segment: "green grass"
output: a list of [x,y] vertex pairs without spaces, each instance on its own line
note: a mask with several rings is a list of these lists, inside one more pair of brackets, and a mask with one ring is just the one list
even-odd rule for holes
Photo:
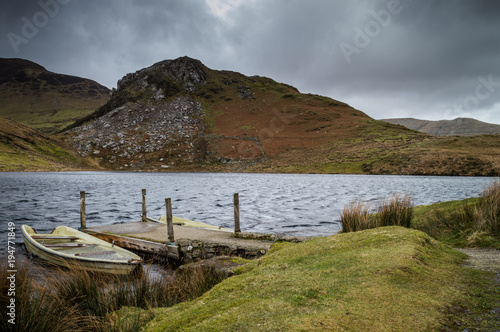
[[362,174],[363,172],[362,168],[363,162],[356,161],[352,162],[346,161],[341,163],[331,163],[324,165],[318,166],[316,171],[317,173],[334,174]]
[[42,156],[27,149],[25,150],[17,149],[13,148],[7,144],[0,142],[0,171],[21,171],[56,170],[61,169],[62,165],[56,165],[52,159],[52,161]]
[[485,188],[481,197],[449,202],[439,203],[428,206],[421,206],[414,208],[409,196],[396,195],[391,199],[382,203],[374,209],[366,203],[357,201],[352,202],[345,206],[340,216],[344,232],[350,232],[390,225],[409,227],[423,231],[437,239],[453,246],[462,247],[487,247],[500,249],[500,180],[495,180]]
[[417,207],[415,213],[415,219],[412,224],[412,227],[424,231],[437,239],[454,246],[463,247],[487,247],[500,249],[500,181],[497,179],[487,186],[480,197],[457,201],[441,203],[425,207]]
[[54,171],[96,167],[89,158],[85,159],[80,158],[63,148],[55,144],[45,140],[41,140],[33,142],[18,140],[13,144],[8,144],[4,142],[0,142],[0,171]]
[[[300,244],[283,243],[274,245],[267,255],[243,267],[236,276],[227,279],[200,298],[168,308],[156,309],[156,318],[145,327],[145,331],[321,331],[428,331],[441,329],[461,319],[450,310],[460,305],[467,308],[479,306],[479,302],[466,291],[477,280],[487,280],[491,274],[477,274],[460,266],[464,255],[434,240],[422,232],[399,227],[384,227],[375,229],[314,239]],[[481,293],[481,311],[490,312],[498,291],[492,295]]]

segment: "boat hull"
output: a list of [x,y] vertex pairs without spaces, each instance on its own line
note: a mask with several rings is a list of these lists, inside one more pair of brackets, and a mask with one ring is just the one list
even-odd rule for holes
[[23,224],[22,229],[23,238],[27,251],[40,258],[54,264],[69,268],[83,269],[93,272],[118,274],[125,275],[130,273],[142,265],[142,259],[134,253],[118,247],[79,231],[63,226],[58,227],[50,234],[38,234],[29,226]]

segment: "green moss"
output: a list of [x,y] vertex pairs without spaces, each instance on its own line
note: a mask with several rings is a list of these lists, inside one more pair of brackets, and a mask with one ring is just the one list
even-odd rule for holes
[[[460,266],[463,255],[417,231],[396,227],[387,227],[377,229],[314,239],[300,244],[282,243],[274,245],[267,255],[248,264],[244,273],[225,280],[199,299],[170,308],[158,309],[156,318],[145,327],[145,331],[224,331],[327,330],[380,331],[403,330],[438,330],[443,328],[442,322],[448,319],[450,313],[445,310],[458,304],[471,305],[475,303],[464,290],[476,276]],[[491,299],[484,304],[487,311],[495,303]]]
[[89,167],[87,161],[79,158],[57,145],[47,142],[30,144],[24,141],[20,141],[13,145],[0,142],[0,171],[55,171],[65,169],[70,169],[73,167]]

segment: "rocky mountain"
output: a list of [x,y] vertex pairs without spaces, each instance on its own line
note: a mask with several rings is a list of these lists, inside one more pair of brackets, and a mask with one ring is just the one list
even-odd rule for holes
[[64,148],[54,139],[42,133],[31,128],[0,116],[0,171],[55,171],[60,170],[93,169],[97,165],[92,165],[79,157],[74,153]]
[[489,135],[500,134],[500,125],[487,123],[470,118],[457,118],[453,120],[442,120],[436,121],[422,120],[411,118],[395,118],[393,119],[383,119],[383,121],[404,126],[408,128],[432,135],[441,136],[466,136]]
[[20,59],[10,59],[0,58],[0,115],[44,132],[50,134],[58,131],[84,116],[95,111],[109,99],[110,90],[94,81],[78,77],[54,73],[31,61]]
[[66,129],[61,136],[69,147],[75,148],[82,157],[95,159],[101,167],[110,170],[222,171],[322,173],[465,175],[496,175],[500,173],[500,135],[459,138],[436,137],[382,121],[377,121],[344,103],[327,97],[300,93],[296,88],[265,77],[247,76],[234,72],[209,69],[198,60],[183,57],[173,60],[166,60],[125,76],[119,81],[108,102],[97,110]]
[[341,135],[352,128],[369,120],[368,116],[343,103],[324,97],[300,94],[295,88],[263,77],[248,77],[234,72],[210,70],[199,61],[186,57],[173,60],[167,60],[125,76],[118,84],[109,101],[96,112],[76,123],[66,132],[74,146],[85,156],[94,155],[106,167],[122,169],[163,169],[183,165],[197,167],[218,164],[248,165],[254,163],[264,161],[280,152],[303,146],[320,146],[333,137]]

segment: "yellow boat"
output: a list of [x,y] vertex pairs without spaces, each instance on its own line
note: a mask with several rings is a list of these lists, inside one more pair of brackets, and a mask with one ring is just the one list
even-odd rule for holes
[[79,268],[94,272],[100,272],[126,275],[142,265],[142,259],[137,255],[127,250],[77,230],[64,226],[60,226],[56,228],[49,234],[39,234],[31,227],[27,225],[22,225],[22,232],[23,238],[27,251],[51,263],[70,268]]
[[[186,219],[173,216],[173,224],[176,225],[190,227],[201,228],[205,229],[222,231],[227,232],[233,232],[233,230],[200,222]],[[166,224],[166,215],[162,215],[159,219],[155,219],[148,217],[147,216],[147,221]]]

